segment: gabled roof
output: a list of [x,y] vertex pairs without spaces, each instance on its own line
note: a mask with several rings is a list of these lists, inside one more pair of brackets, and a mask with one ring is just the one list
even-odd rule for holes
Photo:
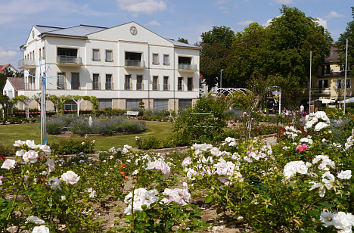
[[325,63],[336,63],[340,61],[339,53],[338,53],[336,48],[332,46],[330,49],[330,54],[329,56],[325,58]]
[[87,35],[93,33],[103,30],[107,29],[107,27],[94,26],[86,25],[82,25],[81,23],[81,25],[65,28],[58,28],[54,30],[44,32],[41,34],[54,35],[70,36],[79,37],[87,37]]
[[8,64],[4,65],[0,65],[0,73],[6,69],[6,68],[10,67],[16,71],[17,72],[18,72],[17,69],[15,69],[11,64]]
[[41,33],[42,33],[58,30],[63,29],[65,28],[59,27],[51,26],[35,25],[34,27]]
[[0,65],[0,73],[7,67],[11,64],[7,64],[5,65]]
[[24,78],[16,77],[8,77],[7,79],[11,84],[14,88],[15,90],[19,90],[24,89]]

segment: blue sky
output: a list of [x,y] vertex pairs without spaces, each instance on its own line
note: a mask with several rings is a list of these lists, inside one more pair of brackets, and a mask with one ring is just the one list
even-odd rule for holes
[[191,44],[200,40],[201,33],[209,30],[214,26],[227,26],[232,28],[235,32],[240,31],[252,21],[264,25],[271,19],[280,15],[280,9],[282,4],[298,8],[308,16],[319,18],[321,24],[325,26],[331,34],[334,40],[338,39],[340,33],[344,32],[347,23],[352,20],[351,8],[354,4],[354,0],[0,0],[0,64],[10,63],[17,67],[17,62],[21,57],[19,46],[25,42],[32,25],[69,26],[84,24],[103,26],[113,26],[128,22],[134,21],[167,38],[175,38],[182,37],[188,39]]

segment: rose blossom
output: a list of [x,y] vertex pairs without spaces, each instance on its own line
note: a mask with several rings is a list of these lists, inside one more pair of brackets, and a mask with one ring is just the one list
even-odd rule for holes
[[1,168],[9,170],[10,169],[15,168],[16,161],[11,159],[6,159],[2,165]]
[[80,178],[77,174],[72,171],[67,171],[66,173],[62,174],[61,179],[62,180],[67,184],[72,184],[72,185],[77,183],[78,182]]
[[298,145],[296,148],[297,151],[302,152],[306,150],[307,149],[307,145],[305,144],[301,144],[303,145]]
[[0,176],[0,185],[2,185],[3,176]]
[[16,140],[14,144],[12,145],[15,147],[19,147],[23,146],[25,142],[20,140]]
[[35,163],[37,162],[38,154],[37,152],[33,150],[30,150],[24,153],[26,154],[23,155],[23,159],[25,163]]
[[34,140],[26,140],[25,143],[28,147],[29,148],[33,149],[37,149],[39,146],[34,143]]
[[339,179],[350,179],[352,175],[352,171],[350,170],[345,170],[347,171],[342,171],[337,175]]
[[47,233],[51,232],[48,230],[50,229],[45,226],[43,224],[42,226],[38,226],[34,227],[33,231],[31,232],[34,233]]
[[25,152],[23,151],[25,150],[19,150],[21,151],[16,151],[16,156],[21,157],[23,156]]

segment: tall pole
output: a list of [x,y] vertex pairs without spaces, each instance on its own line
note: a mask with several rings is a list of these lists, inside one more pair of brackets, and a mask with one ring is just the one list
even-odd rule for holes
[[279,109],[278,110],[280,116],[281,113],[281,90],[280,88],[279,95]]
[[223,69],[221,69],[220,78],[220,88],[222,88],[222,79]]
[[345,64],[345,72],[344,87],[344,115],[346,112],[346,97],[347,81],[347,61],[348,45],[348,39],[346,39],[346,49]]
[[46,98],[45,100],[46,92],[46,80],[44,76],[42,75],[41,66],[41,60],[40,58],[39,66],[41,87],[41,143],[42,145],[46,145],[47,143],[46,124]]
[[310,77],[309,86],[309,113],[311,113],[311,96],[312,80],[312,51],[310,51],[310,66],[309,73]]

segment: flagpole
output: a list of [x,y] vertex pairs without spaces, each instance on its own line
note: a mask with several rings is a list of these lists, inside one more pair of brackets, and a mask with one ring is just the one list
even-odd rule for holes
[[310,77],[309,88],[309,113],[311,113],[311,95],[312,79],[312,51],[310,51],[310,69],[309,73]]
[[347,58],[348,48],[348,39],[346,39],[346,48],[345,63],[345,72],[344,87],[344,115],[346,112],[346,97],[347,81],[347,60],[348,56]]

